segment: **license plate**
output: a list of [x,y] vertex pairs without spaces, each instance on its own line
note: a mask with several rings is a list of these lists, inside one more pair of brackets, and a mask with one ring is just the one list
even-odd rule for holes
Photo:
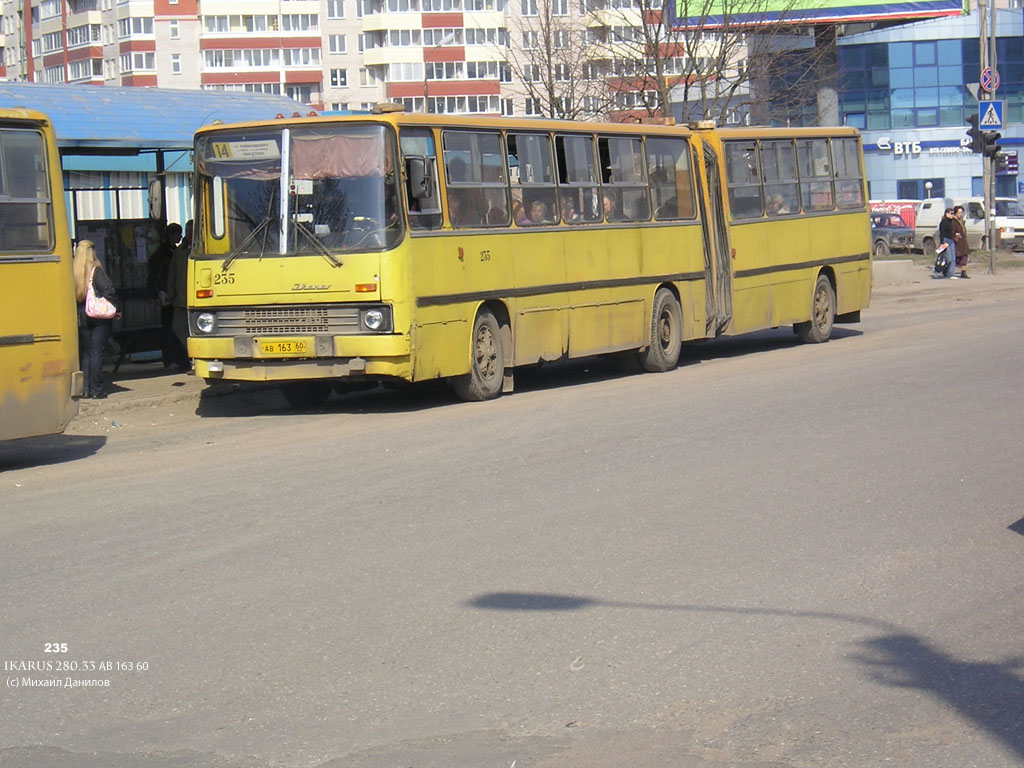
[[284,357],[307,356],[310,352],[311,348],[311,344],[308,340],[302,339],[277,339],[270,341],[259,341],[259,350],[261,355],[267,357]]

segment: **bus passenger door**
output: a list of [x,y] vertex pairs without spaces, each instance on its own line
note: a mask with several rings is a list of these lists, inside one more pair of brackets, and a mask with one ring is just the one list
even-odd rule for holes
[[694,152],[694,167],[703,169],[697,175],[701,187],[699,196],[701,221],[703,230],[706,297],[706,334],[710,337],[717,337],[728,327],[732,319],[732,290],[731,277],[732,269],[728,233],[722,201],[723,189],[715,148],[703,141],[703,163],[699,162],[696,148]]

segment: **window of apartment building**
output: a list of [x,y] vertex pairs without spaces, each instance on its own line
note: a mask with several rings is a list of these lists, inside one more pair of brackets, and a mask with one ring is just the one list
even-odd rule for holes
[[521,0],[521,14],[524,16],[538,16],[538,9],[537,0]]
[[533,50],[538,48],[538,43],[539,31],[527,30],[523,32],[523,50]]
[[389,42],[390,46],[419,46],[422,44],[421,37],[421,30],[391,30]]
[[319,30],[319,17],[315,14],[286,14],[281,16],[281,25],[282,31],[289,32]]
[[457,11],[462,10],[462,0],[422,0],[422,7],[424,12],[440,12]]
[[524,114],[528,116],[542,115],[542,110],[540,100],[532,97],[526,97],[524,104]]
[[[39,16],[41,20],[60,17],[61,13],[62,5],[62,0],[43,0],[39,5]],[[63,78],[62,80],[58,82],[63,82]]]
[[287,48],[282,51],[283,62],[284,66],[305,67],[319,65],[321,62],[321,48]]
[[309,103],[313,101],[314,90],[314,86],[305,84],[301,85],[285,85],[285,95],[294,100],[303,103]]
[[327,5],[327,19],[345,19],[345,4],[344,0],[328,0]]
[[330,83],[332,87],[347,87],[347,69],[330,69]]
[[180,39],[180,25],[178,20],[171,20],[169,24],[169,31],[171,39]]
[[120,40],[132,36],[149,35],[153,34],[153,17],[130,17],[118,20],[118,36]]
[[365,87],[375,86],[378,84],[379,80],[375,71],[371,68],[364,67],[359,69],[360,86]]
[[423,29],[423,45],[428,46],[459,46],[463,45],[464,37],[462,28],[433,28],[433,29]]
[[46,53],[63,49],[63,32],[59,31],[57,32],[49,33],[42,36],[41,48],[43,53]]
[[504,11],[506,6],[505,0],[465,0],[464,5],[466,11],[490,11],[495,10],[500,11]]
[[406,82],[415,81],[422,82],[424,78],[424,65],[420,62],[399,62],[388,65],[388,82]]
[[502,116],[514,116],[514,103],[513,99],[509,98],[501,99],[501,112]]
[[552,33],[552,45],[554,50],[567,50],[570,46],[571,34],[570,30],[554,30]]
[[230,32],[229,17],[225,15],[220,16],[204,16],[203,19],[204,30],[207,32]]
[[275,15],[269,15],[261,14],[259,15],[245,15],[241,17],[241,28],[248,32],[253,32],[276,31],[278,28],[278,17]]
[[405,12],[419,12],[419,4],[418,0],[387,0],[386,8],[388,12],[392,13]]
[[64,70],[63,66],[56,66],[54,67],[48,67],[42,70],[41,82],[49,84],[64,83]]
[[426,78],[432,80],[440,80],[463,79],[465,76],[465,62],[432,62],[426,64]]
[[332,54],[344,54],[347,52],[346,35],[340,34],[332,34],[328,36],[329,48],[329,52]]
[[173,74],[181,74],[181,54],[171,54],[171,70]]
[[333,111],[348,111],[348,102],[332,102],[330,105],[330,109]]
[[121,72],[144,71],[152,71],[155,67],[155,56],[153,52],[134,52],[120,55]]
[[101,30],[100,25],[93,24],[91,25],[83,25],[69,29],[67,33],[67,39],[68,47],[73,47],[83,45],[87,45],[93,42],[100,42]]
[[569,14],[568,8],[569,8],[568,0],[550,0],[552,14],[556,16],[568,16]]

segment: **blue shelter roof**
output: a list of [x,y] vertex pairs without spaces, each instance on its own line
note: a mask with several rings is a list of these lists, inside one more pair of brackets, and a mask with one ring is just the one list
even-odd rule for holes
[[149,150],[182,150],[191,148],[194,131],[217,120],[227,123],[274,118],[278,114],[307,113],[310,108],[283,96],[220,91],[84,85],[17,83],[0,82],[0,107],[26,107],[44,112],[52,118],[61,152],[131,153]]

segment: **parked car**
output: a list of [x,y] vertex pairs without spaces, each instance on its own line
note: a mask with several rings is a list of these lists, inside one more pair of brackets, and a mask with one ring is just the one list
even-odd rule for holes
[[910,228],[898,213],[878,212],[872,212],[870,216],[873,247],[873,254],[875,258],[884,258],[889,256],[892,251],[908,251],[914,246],[914,230]]

